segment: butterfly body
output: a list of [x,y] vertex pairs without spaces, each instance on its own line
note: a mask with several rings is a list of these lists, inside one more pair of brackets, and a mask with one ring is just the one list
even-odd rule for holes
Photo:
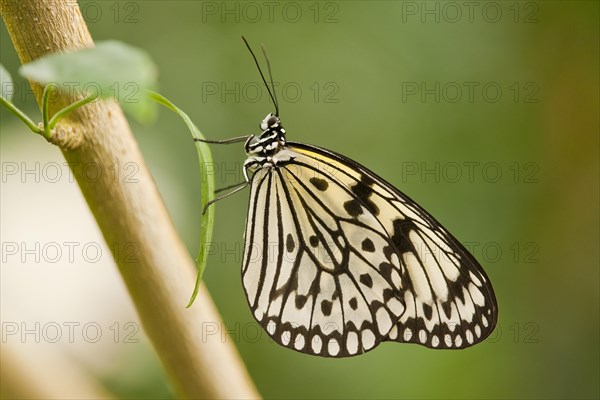
[[480,342],[493,331],[497,317],[497,307],[493,291],[485,272],[470,253],[431,216],[413,201],[390,184],[363,166],[339,154],[313,146],[285,141],[285,130],[277,117],[270,113],[261,123],[262,135],[248,138],[245,146],[248,157],[244,165],[244,171],[251,188],[249,213],[246,225],[242,279],[247,298],[255,318],[273,339],[282,345],[304,353],[330,357],[354,356],[370,350],[383,341],[412,342],[432,348],[461,349]]

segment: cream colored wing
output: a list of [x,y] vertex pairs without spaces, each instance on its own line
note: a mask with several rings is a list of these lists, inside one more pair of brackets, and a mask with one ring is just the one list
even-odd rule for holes
[[246,226],[244,259],[242,269],[243,283],[250,306],[256,319],[273,339],[281,345],[306,353],[332,357],[352,356],[370,350],[383,341],[413,342],[433,348],[463,348],[481,341],[493,331],[497,317],[497,307],[493,290],[482,268],[460,243],[423,209],[388,183],[357,163],[333,152],[302,144],[288,144],[288,151],[294,156],[288,163],[260,169],[252,176],[249,213]]

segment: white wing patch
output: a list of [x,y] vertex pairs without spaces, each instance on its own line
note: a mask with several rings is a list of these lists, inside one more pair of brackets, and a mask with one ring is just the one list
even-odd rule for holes
[[304,353],[332,357],[345,357],[364,353],[384,341],[412,342],[432,348],[464,348],[480,342],[493,331],[497,318],[497,307],[493,290],[483,270],[465,248],[424,210],[406,196],[367,169],[344,157],[312,146],[295,144],[287,146],[285,162],[260,168],[252,175],[249,212],[246,227],[242,281],[253,315],[273,339],[282,345]]

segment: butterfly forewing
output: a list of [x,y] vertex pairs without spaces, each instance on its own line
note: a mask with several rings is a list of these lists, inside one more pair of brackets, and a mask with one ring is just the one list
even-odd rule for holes
[[275,166],[259,168],[252,176],[249,214],[245,233],[246,245],[242,270],[244,287],[254,316],[272,338],[280,344],[301,352],[332,357],[352,356],[370,350],[383,341],[412,342],[434,348],[463,348],[483,340],[493,329],[496,322],[497,308],[493,291],[485,274],[477,262],[452,235],[416,203],[373,173],[355,162],[335,153],[307,145],[288,143],[285,150],[290,160]]

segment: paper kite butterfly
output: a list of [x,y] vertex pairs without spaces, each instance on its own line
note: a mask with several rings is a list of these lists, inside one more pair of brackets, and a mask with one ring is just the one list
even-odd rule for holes
[[251,190],[245,233],[245,245],[242,268],[242,280],[249,305],[256,320],[278,344],[300,352],[327,357],[347,357],[365,353],[385,341],[414,343],[437,349],[462,349],[483,341],[495,328],[498,310],[491,283],[479,263],[459,242],[426,211],[399,190],[360,164],[337,153],[314,146],[286,141],[286,132],[281,123],[275,89],[271,92],[254,54],[245,39],[275,106],[275,114],[269,114],[260,124],[261,134],[212,143],[230,143],[244,140],[248,157],[244,164],[244,182],[230,194],[249,186]]

